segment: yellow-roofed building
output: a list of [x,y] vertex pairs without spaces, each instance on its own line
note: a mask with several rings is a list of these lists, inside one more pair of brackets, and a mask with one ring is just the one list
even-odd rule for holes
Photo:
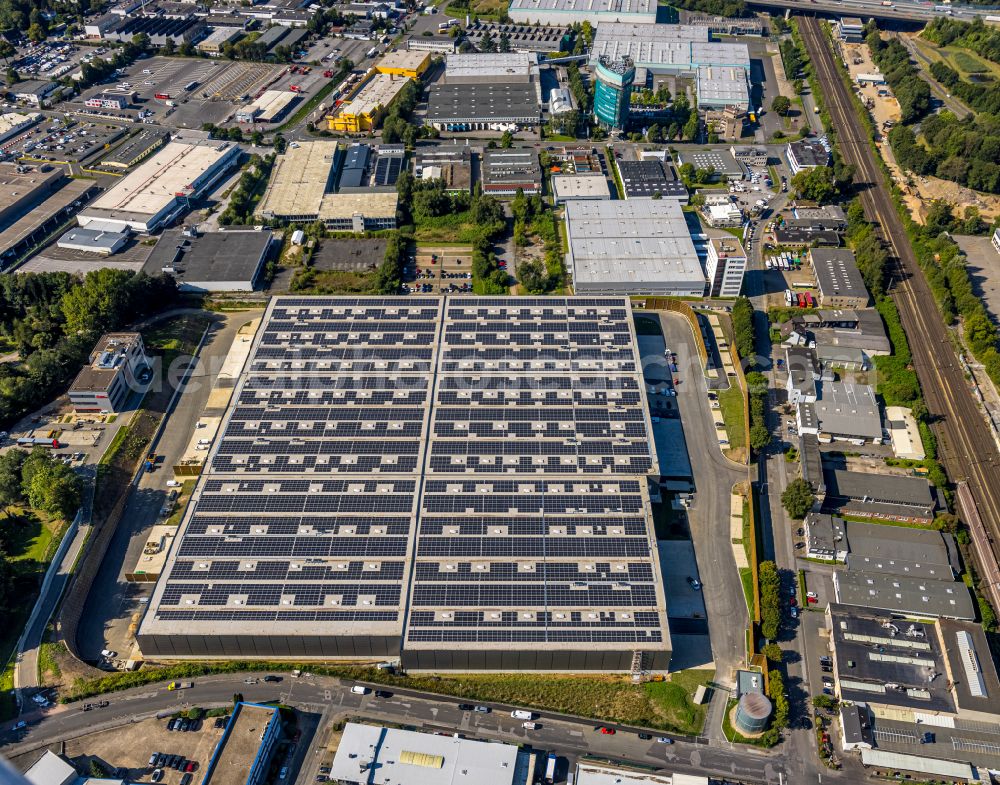
[[409,78],[376,72],[364,82],[360,89],[352,96],[343,102],[336,113],[327,117],[329,130],[347,133],[356,133],[374,130],[382,113],[394,102],[407,82]]
[[375,64],[375,70],[383,74],[408,77],[414,79],[419,78],[429,67],[431,60],[431,52],[401,50],[388,53]]

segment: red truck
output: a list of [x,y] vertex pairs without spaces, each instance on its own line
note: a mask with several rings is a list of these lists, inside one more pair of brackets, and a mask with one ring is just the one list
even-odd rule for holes
[[160,100],[168,100],[172,97],[166,93],[154,93],[154,98]]

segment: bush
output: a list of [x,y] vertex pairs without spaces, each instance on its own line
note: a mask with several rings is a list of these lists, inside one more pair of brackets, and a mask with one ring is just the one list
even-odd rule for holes
[[734,344],[741,359],[751,359],[755,354],[754,327],[754,311],[751,301],[746,296],[739,296],[734,303],[731,314],[734,337]]

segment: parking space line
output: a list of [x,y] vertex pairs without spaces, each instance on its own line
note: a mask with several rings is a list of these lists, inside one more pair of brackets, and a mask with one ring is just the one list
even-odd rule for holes
[[1000,744],[991,743],[978,740],[958,738],[952,737],[953,750],[957,750],[990,754],[1000,754]]
[[880,729],[876,728],[874,732],[876,740],[886,742],[915,744],[919,742],[916,734],[900,731],[888,729]]

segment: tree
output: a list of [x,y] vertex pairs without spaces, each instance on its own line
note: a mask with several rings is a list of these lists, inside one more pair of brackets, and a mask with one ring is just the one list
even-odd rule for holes
[[165,42],[161,50],[161,54],[165,56],[173,56],[176,52],[176,45],[174,40],[172,37],[168,37]]
[[813,697],[812,702],[813,706],[820,709],[831,711],[835,709],[837,705],[836,699],[829,695],[822,694]]
[[5,73],[5,81],[8,86],[12,86],[16,84],[20,79],[18,72],[12,67],[8,67]]
[[778,95],[773,99],[771,107],[776,114],[783,117],[787,115],[791,106],[791,101],[786,96]]
[[16,48],[7,40],[3,38],[0,38],[0,58],[3,58],[4,64],[7,65],[9,58],[13,57],[16,53]]
[[29,26],[27,33],[29,40],[35,43],[39,43],[47,38],[44,28],[38,23],[34,23]]
[[513,143],[513,136],[512,132],[508,131],[504,131],[501,138],[500,146],[505,149],[511,148]]
[[479,48],[484,52],[491,52],[496,51],[496,44],[490,31],[487,31],[480,40]]
[[832,168],[825,166],[816,166],[801,171],[792,177],[792,185],[799,197],[823,204],[831,203],[839,196],[834,184]]
[[545,292],[548,287],[548,283],[543,266],[538,260],[531,260],[518,265],[517,273],[521,284],[530,294],[540,294]]
[[502,53],[507,53],[511,52],[511,45],[509,33],[504,32],[499,36],[498,43],[498,51]]
[[815,502],[815,494],[813,486],[803,478],[799,477],[790,482],[782,494],[781,498],[782,504],[792,519],[803,519],[812,508]]
[[24,492],[22,486],[22,468],[28,455],[25,451],[18,449],[12,449],[0,456],[0,504],[9,516],[9,507],[24,502]]
[[139,32],[132,36],[131,42],[136,48],[143,52],[149,49],[150,45],[150,37],[144,32]]
[[770,662],[777,663],[781,663],[783,659],[783,651],[777,643],[772,642],[765,645],[761,648],[761,652]]

